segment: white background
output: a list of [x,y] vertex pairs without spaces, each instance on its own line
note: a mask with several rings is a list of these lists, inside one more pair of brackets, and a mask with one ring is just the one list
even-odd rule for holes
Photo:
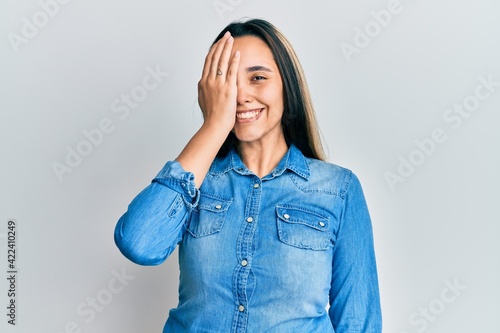
[[[16,327],[7,324],[7,280],[0,282],[1,332],[51,333],[74,332],[161,332],[170,308],[176,306],[178,271],[176,253],[159,267],[141,267],[126,260],[113,244],[114,225],[135,195],[150,182],[167,160],[174,159],[201,123],[196,88],[205,55],[216,34],[229,22],[244,17],[264,17],[279,27],[294,45],[305,70],[330,161],[353,170],[361,179],[373,220],[384,320],[384,333],[441,332],[500,332],[500,252],[499,237],[500,103],[500,4],[493,0],[455,1],[447,0],[355,1],[278,1],[250,0],[190,1],[74,0],[52,8],[52,17],[43,14],[40,2],[3,0],[0,5],[0,118],[0,266],[7,272],[6,249],[7,220],[14,219],[18,222],[18,286]],[[169,73],[128,115],[113,112],[112,102],[139,89],[145,76],[156,68]],[[103,119],[109,119],[113,130],[101,138],[70,171],[58,176],[53,164],[66,165],[68,149],[82,148],[86,139],[82,131],[95,129]],[[385,177],[388,172],[397,175],[401,157],[419,164],[391,187]],[[453,106],[468,103],[474,107],[461,122],[444,119]],[[423,154],[414,141],[426,142],[439,127],[445,140]],[[377,24],[372,13],[389,8],[397,8],[384,28]],[[492,89],[479,88],[483,101],[474,97],[481,78],[496,82]],[[27,38],[26,20],[35,21],[40,27]],[[357,53],[346,56],[340,46],[348,44],[357,47]],[[369,29],[370,41],[360,44],[359,30]],[[116,274],[126,274],[124,283],[115,278]],[[459,289],[449,289],[449,284],[460,285]]]

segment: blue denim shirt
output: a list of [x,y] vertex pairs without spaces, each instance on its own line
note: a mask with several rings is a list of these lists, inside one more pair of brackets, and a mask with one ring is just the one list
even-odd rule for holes
[[259,178],[244,165],[236,152],[232,151],[224,158],[215,159],[200,189],[195,188],[193,174],[183,170],[179,162],[169,161],[148,187],[134,199],[116,226],[115,241],[122,253],[133,262],[143,265],[156,265],[162,263],[179,244],[180,283],[178,307],[171,310],[163,332],[185,333],[245,332],[326,333],[381,332],[381,315],[371,222],[360,183],[351,171],[329,163],[305,157],[293,144],[277,167],[265,177]]

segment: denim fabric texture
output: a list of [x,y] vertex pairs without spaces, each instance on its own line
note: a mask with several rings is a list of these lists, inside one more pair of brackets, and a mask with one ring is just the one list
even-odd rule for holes
[[177,308],[171,310],[163,333],[267,332],[300,333],[378,333],[382,331],[380,302],[371,222],[362,189],[358,179],[351,171],[333,164],[305,157],[293,144],[277,167],[265,177],[259,178],[248,169],[234,150],[225,157],[215,159],[200,189],[195,188],[193,174],[187,172],[175,161],[168,162],[151,183],[130,204],[127,211],[119,220],[115,230],[115,242],[122,253],[133,262],[143,265],[156,265],[162,263],[179,244],[180,274],[179,301]]

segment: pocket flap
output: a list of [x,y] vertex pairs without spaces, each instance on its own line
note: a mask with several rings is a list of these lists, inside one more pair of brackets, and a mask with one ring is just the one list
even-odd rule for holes
[[229,207],[232,201],[223,199],[215,198],[211,197],[201,193],[199,203],[196,209],[205,210],[206,210],[217,213],[220,212],[226,212]]
[[332,244],[332,238],[330,228],[330,221],[329,217],[313,211],[296,206],[288,205],[276,205],[277,220],[278,236],[281,242],[296,247],[304,249],[321,250],[327,250]]
[[227,213],[227,211],[233,200],[224,199],[210,196],[201,192],[197,207],[193,210],[188,227],[188,232],[193,236],[197,238],[207,236],[218,232],[222,229]]
[[278,218],[285,222],[289,223],[293,223],[302,224],[306,225],[317,230],[323,231],[328,230],[329,224],[329,218],[318,213],[307,210],[301,208],[289,206],[276,206]]

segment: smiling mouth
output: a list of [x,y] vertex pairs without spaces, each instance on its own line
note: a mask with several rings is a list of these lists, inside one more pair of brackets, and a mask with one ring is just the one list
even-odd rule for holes
[[256,118],[263,110],[264,109],[255,109],[251,110],[243,111],[238,111],[236,114],[236,118],[239,119],[244,120]]

